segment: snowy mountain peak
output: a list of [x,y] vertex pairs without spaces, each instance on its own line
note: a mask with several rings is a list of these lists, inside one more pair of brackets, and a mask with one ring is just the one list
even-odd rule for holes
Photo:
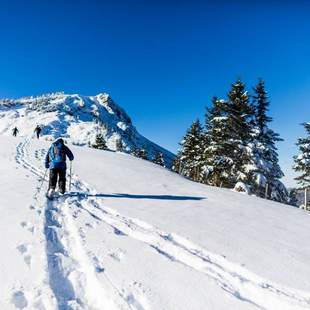
[[0,117],[2,121],[0,125],[0,133],[9,135],[15,126],[19,129],[20,135],[31,135],[36,125],[42,126],[42,134],[45,140],[53,140],[60,136],[77,145],[88,145],[94,142],[97,134],[101,133],[106,141],[107,146],[112,150],[116,150],[118,145],[122,145],[123,150],[129,152],[137,148],[145,148],[149,158],[153,158],[157,152],[162,152],[168,167],[171,163],[173,154],[142,136],[133,125],[131,119],[125,111],[118,105],[113,100],[109,94],[105,93],[100,93],[94,96],[84,96],[77,94],[66,94],[63,92],[57,92],[33,97],[25,97],[18,99],[4,99],[0,100]]

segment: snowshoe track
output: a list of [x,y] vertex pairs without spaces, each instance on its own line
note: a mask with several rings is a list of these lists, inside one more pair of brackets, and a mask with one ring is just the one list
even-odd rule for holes
[[[45,229],[49,276],[52,288],[59,305],[59,309],[115,309],[123,309],[124,304],[117,305],[112,303],[112,308],[105,308],[100,304],[96,304],[96,298],[91,296],[93,285],[105,296],[107,302],[111,302],[111,294],[116,294],[109,288],[103,288],[94,275],[89,258],[83,248],[69,211],[71,207],[82,209],[94,218],[109,225],[114,229],[129,237],[140,241],[148,245],[158,253],[174,263],[179,263],[204,274],[212,280],[227,293],[258,308],[272,310],[276,309],[287,310],[310,309],[310,294],[274,283],[257,275],[238,265],[230,262],[222,256],[211,253],[188,240],[175,234],[164,232],[143,221],[123,216],[111,209],[103,206],[100,199],[90,198],[86,195],[96,193],[95,189],[73,175],[73,184],[76,189],[86,194],[74,197],[66,196],[56,201],[47,202],[45,212]],[[38,176],[43,177],[44,172],[30,163],[27,148],[30,140],[28,139],[18,145],[17,150],[16,161],[26,169]],[[126,309],[142,309],[127,300]],[[37,159],[45,153],[40,151],[35,154]],[[65,265],[68,260],[72,263],[70,268]],[[63,283],[64,287],[58,287],[59,283]]]
[[145,243],[150,246],[160,254],[173,262],[177,262],[204,274],[212,279],[225,291],[243,301],[248,302],[262,309],[267,309],[274,310],[276,304],[281,310],[304,309],[310,309],[310,294],[291,289],[271,282],[266,279],[262,278],[242,267],[229,261],[223,257],[209,252],[188,240],[175,234],[164,232],[153,227],[149,224],[136,219],[123,216],[111,209],[102,206],[95,200],[84,200],[81,204],[81,208],[88,212],[91,216],[104,222],[125,235]]
[[[98,280],[95,273],[95,267],[88,256],[83,247],[80,236],[69,211],[72,207],[76,208],[76,202],[85,196],[78,193],[75,195],[67,195],[51,200],[46,200],[43,204],[45,208],[44,215],[44,232],[46,244],[46,249],[48,280],[59,310],[124,310],[145,310],[136,302],[127,299],[115,285],[106,277],[107,281],[104,283]],[[16,162],[24,168],[39,177],[39,184],[44,176],[44,170],[38,168],[31,163],[28,147],[30,140],[29,138],[23,142],[19,143],[16,150]],[[72,181],[75,188],[80,191],[86,190],[90,191],[88,186],[83,183],[74,175]],[[34,153],[35,158],[42,161],[45,154],[44,149]],[[37,199],[38,189],[33,198]]]
[[114,292],[109,292],[107,288],[103,288],[102,285],[96,277],[94,268],[83,248],[78,233],[71,217],[68,211],[70,203],[69,199],[64,199],[60,198],[53,201],[47,202],[47,206],[45,212],[45,230],[47,255],[50,285],[55,295],[60,310],[73,309],[120,309],[114,303],[111,297]]

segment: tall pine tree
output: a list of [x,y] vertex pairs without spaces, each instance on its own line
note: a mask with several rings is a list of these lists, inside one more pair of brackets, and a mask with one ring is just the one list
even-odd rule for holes
[[290,190],[289,193],[289,204],[293,206],[298,207],[299,202],[298,197],[297,198],[298,193],[297,189],[294,188]]
[[199,120],[195,120],[192,124],[190,128],[188,129],[186,134],[180,144],[182,149],[179,151],[177,160],[180,166],[179,169],[179,173],[183,174],[191,179],[196,181],[200,181],[201,172],[202,166],[203,148],[201,144],[203,136],[202,131],[202,127]]
[[263,80],[259,80],[258,85],[254,88],[253,105],[255,113],[254,122],[254,129],[250,146],[252,157],[251,171],[249,173],[249,177],[252,190],[256,195],[273,199],[282,202],[286,202],[288,198],[288,193],[285,187],[279,179],[284,176],[279,164],[276,142],[282,141],[278,134],[269,128],[269,123],[272,122],[272,118],[267,115],[269,107],[269,103],[267,93],[265,89],[265,85]]
[[204,142],[203,163],[204,163],[203,168],[204,183],[216,186],[229,186],[231,182],[232,169],[233,165],[233,159],[228,155],[227,148],[230,137],[230,131],[227,125],[227,102],[220,100],[215,96],[212,100],[212,107],[207,109],[205,117],[205,131],[203,142]]
[[124,150],[124,146],[121,138],[120,138],[116,140],[116,151],[121,152],[125,151]]
[[227,100],[221,100],[215,97],[212,100],[212,106],[207,109],[205,117],[205,131],[201,127],[199,121],[194,122],[187,132],[181,143],[182,147],[173,163],[173,170],[197,181],[216,186],[234,187],[236,183],[241,181],[247,184],[256,195],[264,196],[267,192],[268,198],[287,203],[288,193],[280,179],[283,175],[278,162],[278,156],[276,142],[281,141],[280,136],[268,127],[272,119],[268,114],[269,102],[262,79],[254,89],[253,103],[251,105],[249,96],[242,81],[238,80],[231,86]]
[[299,154],[300,155],[294,156],[294,160],[295,164],[294,164],[293,168],[298,174],[299,172],[299,176],[295,178],[298,184],[300,189],[306,189],[310,188],[310,123],[305,123],[301,125],[303,125],[306,131],[307,135],[305,138],[299,138],[297,144],[297,145],[299,149]]
[[174,158],[172,164],[171,170],[177,173],[181,174],[181,169],[182,167],[180,157],[181,157],[181,153],[180,150]]
[[227,112],[227,126],[229,133],[229,138],[226,144],[226,149],[225,153],[227,157],[231,158],[233,164],[230,177],[230,187],[234,186],[237,181],[247,181],[248,170],[251,162],[251,155],[249,152],[248,145],[251,139],[252,129],[252,120],[254,112],[249,101],[249,97],[244,84],[241,80],[237,80],[234,84],[232,84],[230,92],[228,94],[228,101],[226,106]]

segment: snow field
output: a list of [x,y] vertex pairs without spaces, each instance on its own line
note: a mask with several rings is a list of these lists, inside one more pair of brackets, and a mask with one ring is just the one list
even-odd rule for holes
[[[310,293],[297,289],[295,283],[302,283],[310,270],[304,265],[304,274],[288,279],[292,285],[280,284],[256,273],[228,258],[226,244],[220,244],[221,250],[215,253],[206,247],[205,236],[197,239],[197,234],[187,229],[198,230],[209,239],[215,236],[202,230],[198,220],[205,199],[210,204],[218,204],[218,221],[223,221],[223,209],[218,199],[220,193],[221,199],[231,203],[231,211],[241,214],[239,207],[251,209],[243,203],[251,204],[261,212],[261,217],[270,219],[277,208],[283,208],[278,214],[286,219],[284,214],[288,214],[293,222],[302,221],[300,210],[296,214],[280,204],[268,203],[262,208],[259,199],[206,187],[188,181],[150,163],[121,154],[74,148],[76,158],[72,192],[52,202],[46,202],[43,191],[38,195],[38,190],[45,171],[41,167],[47,144],[24,138],[14,147],[15,140],[0,138],[8,146],[19,169],[13,171],[14,161],[8,160],[5,168],[13,178],[30,180],[24,190],[20,189],[16,194],[21,196],[8,198],[14,206],[13,220],[21,212],[20,228],[22,232],[14,246],[22,261],[20,271],[35,275],[31,283],[15,272],[11,279],[4,267],[14,256],[7,251],[8,259],[0,258],[0,272],[6,277],[10,288],[1,283],[1,292],[6,292],[5,302],[0,303],[1,309],[125,309],[140,310],[163,309],[181,310],[190,309],[310,309]],[[179,215],[185,216],[188,210],[196,219],[196,223],[188,216],[184,217],[186,224],[180,223]],[[306,247],[295,255],[306,258],[309,253]],[[270,248],[269,259],[270,267],[274,264],[275,255]],[[264,261],[256,260],[255,270],[262,268]],[[13,187],[7,188],[5,193],[13,193]],[[103,173],[100,163],[102,157],[105,169]],[[0,156],[9,158],[8,154],[1,151]],[[289,234],[294,227],[287,223]],[[146,180],[152,175],[152,185]],[[269,276],[276,279],[276,271]],[[305,236],[297,229],[300,238]],[[241,237],[232,230],[230,234]],[[86,182],[79,175],[88,178]],[[9,246],[15,240],[8,240]],[[17,224],[9,223],[16,229]],[[24,194],[26,201],[20,200]],[[12,264],[18,266],[14,258]],[[28,205],[27,212],[23,209]],[[246,237],[240,241],[246,242]]]

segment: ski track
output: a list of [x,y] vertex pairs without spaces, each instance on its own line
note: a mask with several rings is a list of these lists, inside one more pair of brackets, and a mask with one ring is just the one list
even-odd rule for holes
[[[164,232],[138,219],[126,217],[111,209],[102,205],[102,199],[95,197],[96,190],[73,174],[72,181],[77,193],[72,195],[66,195],[55,202],[47,202],[45,212],[45,224],[44,231],[46,238],[46,245],[50,284],[61,310],[72,309],[120,309],[112,303],[106,288],[102,288],[102,283],[98,281],[94,272],[94,267],[84,249],[70,212],[73,208],[82,210],[95,220],[109,225],[120,235],[124,235],[142,242],[146,244],[159,254],[174,263],[178,263],[202,273],[211,279],[226,292],[240,300],[251,304],[260,309],[272,310],[276,309],[287,310],[310,309],[310,294],[274,283],[257,275],[238,265],[230,262],[222,256],[214,254],[184,238],[173,233]],[[45,175],[42,170],[35,167],[26,159],[30,157],[27,147],[30,141],[28,138],[17,146],[16,161],[25,168],[41,178]],[[144,306],[131,294],[124,296],[113,284],[106,274],[107,281],[121,299],[126,301],[127,309],[142,310],[147,310],[148,306]],[[34,157],[39,161],[45,155],[44,150],[37,150]],[[97,291],[100,297],[98,301],[92,292]],[[107,302],[111,302],[111,307],[106,307]],[[100,300],[105,300],[102,305]]]

